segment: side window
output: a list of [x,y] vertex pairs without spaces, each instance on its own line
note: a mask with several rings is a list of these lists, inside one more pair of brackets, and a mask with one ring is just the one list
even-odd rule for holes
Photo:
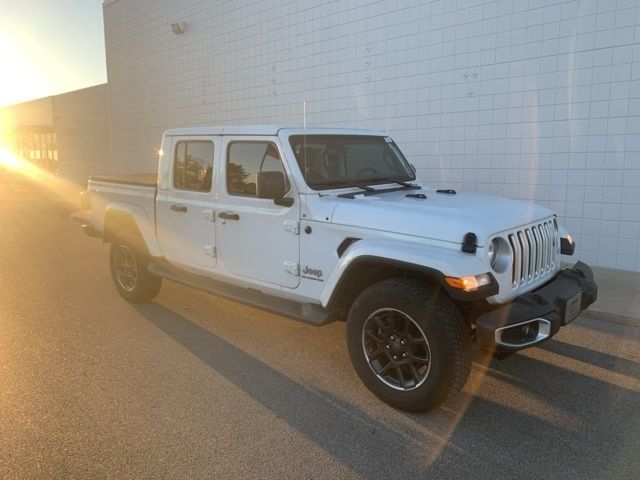
[[289,185],[283,164],[275,144],[268,142],[231,142],[228,148],[227,163],[227,192],[232,195],[257,197],[257,176],[259,172],[281,172],[285,178],[287,191]]
[[174,175],[173,182],[174,188],[179,189],[206,192],[211,191],[214,149],[213,142],[207,141],[179,141],[176,146],[174,160]]

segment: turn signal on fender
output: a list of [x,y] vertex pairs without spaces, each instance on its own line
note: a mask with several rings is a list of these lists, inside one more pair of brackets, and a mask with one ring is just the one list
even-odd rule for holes
[[468,292],[474,291],[483,286],[491,284],[491,277],[487,274],[480,274],[475,276],[453,277],[445,277],[446,283],[451,286]]

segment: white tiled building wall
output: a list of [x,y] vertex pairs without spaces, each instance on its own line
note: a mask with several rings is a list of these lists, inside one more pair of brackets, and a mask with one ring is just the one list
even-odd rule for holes
[[[104,5],[114,170],[151,171],[163,128],[207,124],[302,123],[303,101],[307,100],[307,123],[383,128],[392,134],[426,182],[433,185],[495,194],[540,202],[553,208],[577,240],[579,257],[593,264],[640,271],[640,2],[636,0],[500,0],[374,1],[356,0],[290,1],[268,0],[107,0]],[[184,22],[187,30],[181,36],[171,33],[170,23]]]

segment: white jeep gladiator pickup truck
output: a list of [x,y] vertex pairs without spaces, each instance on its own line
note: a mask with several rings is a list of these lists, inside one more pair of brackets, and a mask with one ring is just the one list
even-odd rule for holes
[[415,172],[392,139],[384,132],[348,129],[247,126],[172,129],[164,132],[156,176],[138,175],[90,179],[82,202],[90,211],[90,223],[83,226],[86,233],[110,243],[110,269],[118,293],[129,302],[146,302],[158,295],[162,277],[317,326],[339,319],[347,322],[347,348],[355,370],[366,386],[383,401],[402,410],[415,411],[434,408],[463,387],[470,372],[472,343],[476,341],[481,349],[501,355],[545,342],[596,300],[597,290],[590,267],[580,261],[571,268],[560,268],[561,254],[573,255],[574,244],[551,210],[538,205],[498,197],[429,188],[418,184]]

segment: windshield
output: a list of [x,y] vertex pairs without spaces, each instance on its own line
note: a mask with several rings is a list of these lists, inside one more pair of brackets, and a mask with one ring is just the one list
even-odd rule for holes
[[306,182],[312,189],[321,190],[360,184],[365,185],[399,181],[408,181],[415,180],[414,171],[399,149],[389,137],[359,135],[296,135],[290,137],[290,143]]

